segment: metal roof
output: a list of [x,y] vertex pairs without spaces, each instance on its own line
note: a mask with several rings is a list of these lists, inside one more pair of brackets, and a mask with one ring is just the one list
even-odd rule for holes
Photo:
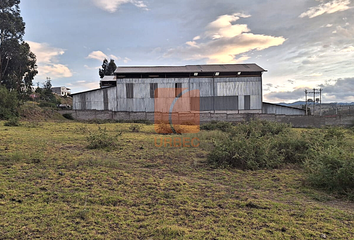
[[250,64],[235,64],[201,65],[197,65],[175,66],[128,66],[118,67],[115,71],[116,74],[139,73],[185,73],[208,72],[265,72],[265,70],[256,64],[252,63]]

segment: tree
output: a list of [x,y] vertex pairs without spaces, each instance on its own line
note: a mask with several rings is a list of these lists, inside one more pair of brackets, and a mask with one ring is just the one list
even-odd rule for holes
[[108,67],[108,60],[106,59],[103,60],[102,68],[99,69],[99,74],[100,78],[103,78],[105,76],[106,70]]
[[114,75],[114,73],[117,68],[116,64],[115,64],[114,60],[111,59],[108,66],[107,70],[106,75]]
[[25,90],[29,90],[32,85],[32,81],[37,72],[36,58],[35,54],[31,52],[28,44],[22,40],[25,28],[25,24],[20,14],[19,6],[20,0],[2,0],[0,3],[0,84],[5,86],[8,90],[16,90],[21,93]]
[[47,80],[44,82],[43,87],[41,91],[41,95],[40,97],[42,100],[55,103],[56,101],[56,99],[53,93],[52,92],[52,86],[51,81],[48,77]]
[[117,67],[113,59],[110,59],[110,60],[109,64],[107,59],[104,59],[103,61],[102,68],[99,69],[99,74],[100,78],[104,78],[103,77],[108,75],[109,76],[114,75],[114,71],[115,71]]

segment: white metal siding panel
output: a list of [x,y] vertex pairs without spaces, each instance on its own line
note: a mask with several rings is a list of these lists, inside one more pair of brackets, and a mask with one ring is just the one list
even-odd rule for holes
[[108,90],[107,88],[108,94],[108,110],[116,111],[117,99],[116,92],[116,88],[109,88]]
[[262,109],[262,96],[260,95],[252,95],[250,96],[251,104],[251,110],[260,109],[258,110]]

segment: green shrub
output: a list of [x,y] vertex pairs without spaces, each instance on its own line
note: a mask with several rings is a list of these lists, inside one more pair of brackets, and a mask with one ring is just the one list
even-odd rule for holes
[[312,143],[310,139],[306,138],[303,134],[299,135],[295,133],[288,133],[280,135],[277,139],[276,139],[274,143],[277,150],[279,154],[281,154],[283,158],[283,163],[302,164],[305,159],[306,159],[309,149]]
[[228,138],[215,139],[214,148],[208,156],[208,163],[218,166],[225,166],[243,169],[249,169],[253,170],[267,168],[277,168],[287,163],[302,163],[309,148],[309,143],[307,139],[303,139],[299,136],[290,132],[290,126],[285,124],[255,120],[257,121],[254,121],[242,123],[229,129]]
[[57,104],[53,102],[42,101],[39,103],[39,107],[44,108],[51,108],[55,109],[57,108]]
[[282,123],[273,122],[262,120],[255,120],[248,122],[244,122],[238,125],[236,126],[238,127],[233,128],[231,132],[233,135],[244,134],[248,137],[254,137],[273,136],[278,135],[282,133],[287,133],[290,131],[291,127],[290,125]]
[[239,136],[239,138],[230,138],[219,143],[215,143],[215,147],[212,152],[208,156],[208,162],[214,165],[219,166],[233,167],[245,170],[246,169],[254,170],[266,168],[277,168],[282,165],[282,155],[278,153],[278,151],[273,142],[272,138],[253,138],[255,137],[247,138]]
[[340,141],[344,139],[345,137],[345,133],[343,128],[339,127],[330,127],[326,129],[325,132],[324,138],[327,140],[338,140]]
[[305,169],[308,174],[308,182],[312,185],[317,187],[326,189],[346,194],[354,194],[354,154],[352,151],[348,151],[336,145],[326,148],[317,146],[312,148],[309,156],[304,165]]
[[19,118],[17,117],[13,117],[11,118],[3,124],[5,125],[3,126],[20,126]]
[[74,120],[74,118],[71,113],[64,113],[66,114],[62,114],[64,118],[65,118],[69,120]]
[[105,128],[98,127],[98,131],[96,132],[89,132],[89,134],[87,137],[88,144],[87,148],[92,149],[99,149],[115,147],[117,144],[118,136],[122,135],[121,134],[121,132],[114,136],[110,136]]
[[11,118],[17,117],[19,116],[18,111],[19,103],[18,99],[17,94],[15,91],[11,91],[7,90],[4,86],[0,85],[0,119],[2,119],[7,120]]
[[225,132],[229,131],[233,126],[232,123],[228,122],[224,122],[212,121],[209,123],[203,124],[200,126],[200,130],[219,130]]

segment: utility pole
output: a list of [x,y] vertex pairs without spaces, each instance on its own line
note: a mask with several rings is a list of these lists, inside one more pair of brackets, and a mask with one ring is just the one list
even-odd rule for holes
[[318,89],[314,88],[313,91],[314,92],[309,92],[306,90],[305,90],[306,106],[307,108],[307,94],[313,94],[313,115],[315,115],[315,108],[316,98],[316,94],[319,94],[320,96],[319,100],[320,106],[320,117],[322,114],[322,89]]
[[307,100],[308,102],[307,95],[308,93],[306,89],[305,91],[305,103],[306,101],[305,109],[306,117],[308,114],[308,108],[307,110],[308,105]]
[[319,89],[320,95],[320,116],[322,116],[322,89]]
[[313,92],[314,95],[313,100],[313,115],[315,115],[315,98],[316,94],[316,90],[314,87]]

